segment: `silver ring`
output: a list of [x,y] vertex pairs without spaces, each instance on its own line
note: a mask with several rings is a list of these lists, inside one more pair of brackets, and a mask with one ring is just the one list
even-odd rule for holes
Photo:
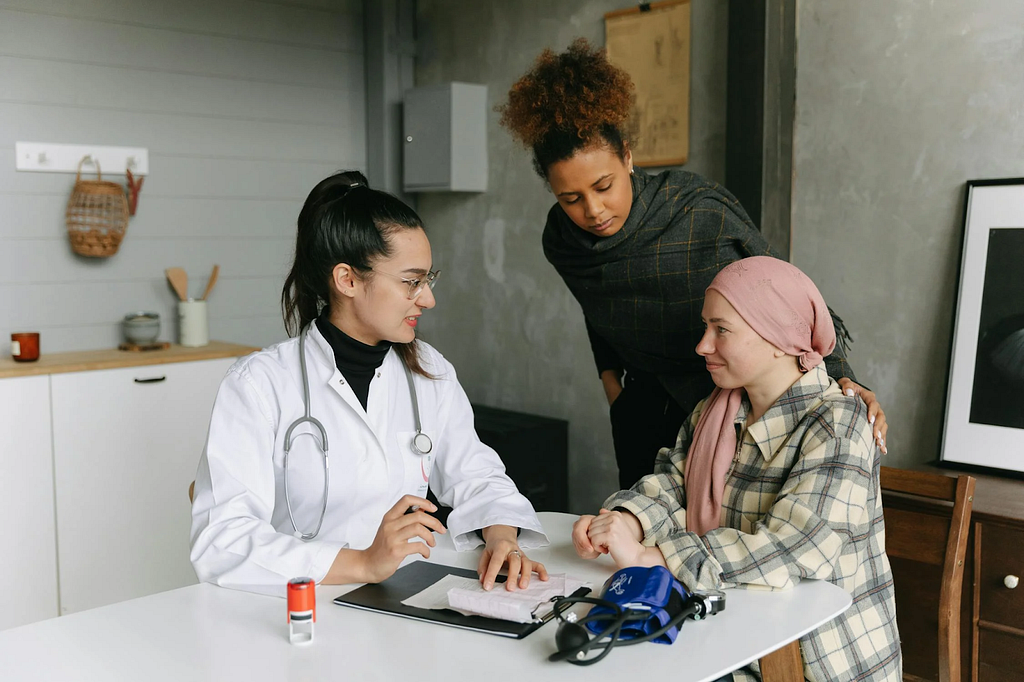
[[515,550],[511,550],[506,557],[510,557],[514,554],[517,558],[522,559],[522,555],[520,551],[517,549],[513,549]]

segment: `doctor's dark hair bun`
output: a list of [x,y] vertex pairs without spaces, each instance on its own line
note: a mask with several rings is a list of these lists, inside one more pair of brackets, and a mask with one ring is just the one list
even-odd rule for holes
[[607,145],[621,157],[625,156],[628,123],[634,100],[634,86],[628,74],[608,61],[603,50],[592,47],[586,39],[578,38],[560,55],[547,48],[538,57],[532,69],[518,80],[509,91],[507,102],[496,108],[501,115],[501,122],[517,140],[533,151],[535,170],[544,178],[551,163],[571,158],[578,151],[592,147],[595,143]]
[[[338,172],[319,182],[308,195],[298,217],[294,263],[284,283],[281,302],[286,332],[293,337],[318,317],[323,309],[331,305],[331,283],[335,266],[340,263],[349,264],[365,281],[373,277],[372,265],[376,260],[389,257],[393,251],[390,238],[397,231],[407,229],[422,229],[422,221],[415,211],[391,194],[370,188],[366,177],[358,171]],[[394,344],[395,348],[413,371],[428,376],[419,363],[414,342],[407,344]]]

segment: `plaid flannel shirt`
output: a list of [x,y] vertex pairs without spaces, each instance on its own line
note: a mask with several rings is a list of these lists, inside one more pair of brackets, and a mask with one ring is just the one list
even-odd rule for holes
[[[630,490],[614,494],[603,505],[632,512],[640,521],[645,533],[644,545],[660,548],[673,575],[694,591],[742,586],[783,589],[803,578],[828,580],[847,591],[854,602],[848,611],[801,639],[805,678],[814,682],[830,680],[901,680],[901,659],[892,577],[885,551],[883,518],[879,485],[879,458],[864,404],[859,399],[845,396],[820,365],[803,375],[761,418],[745,428],[750,405],[745,396],[737,417],[738,449],[725,483],[721,527],[702,536],[686,531],[684,475],[686,457],[703,401],[681,428],[675,448],[660,450],[653,474],[642,479]],[[737,680],[760,678],[756,664],[733,673]]]

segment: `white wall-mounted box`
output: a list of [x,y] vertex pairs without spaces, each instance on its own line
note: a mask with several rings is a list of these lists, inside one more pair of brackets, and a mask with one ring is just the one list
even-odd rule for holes
[[443,191],[462,192],[483,192],[487,190],[488,175],[486,122],[487,114],[487,85],[452,82],[439,85],[414,88],[405,93],[403,105],[403,189],[407,192]]

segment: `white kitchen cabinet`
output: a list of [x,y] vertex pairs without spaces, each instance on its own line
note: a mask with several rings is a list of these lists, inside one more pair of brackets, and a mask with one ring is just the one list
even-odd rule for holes
[[0,629],[22,625],[58,615],[57,569],[56,565],[53,472],[49,399],[49,381],[47,375],[0,379],[0,519],[0,586]]
[[205,441],[213,402],[220,382],[234,357],[197,361],[51,375],[51,389],[57,541],[61,614],[66,614],[188,585],[197,581],[189,560],[190,508],[188,494]]
[[161,351],[129,354],[115,349],[47,354],[28,364],[0,356],[0,527],[0,629],[187,585],[197,581],[188,558],[190,511],[187,493],[201,454],[217,389],[227,369],[239,357],[257,349],[213,340],[206,347],[186,348],[176,345]]

